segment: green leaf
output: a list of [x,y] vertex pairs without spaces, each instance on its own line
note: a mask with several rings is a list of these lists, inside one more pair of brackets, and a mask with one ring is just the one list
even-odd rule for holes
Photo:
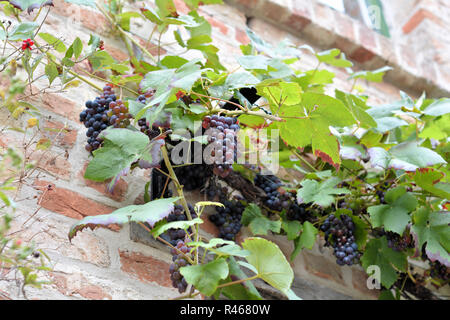
[[173,203],[179,200],[179,197],[160,199],[149,202],[143,205],[132,205],[121,208],[109,214],[97,215],[94,211],[92,216],[85,217],[70,228],[69,235],[69,241],[80,231],[88,227],[93,229],[99,226],[107,226],[111,224],[117,224],[121,225],[131,222],[129,221],[147,223],[152,227],[159,221],[167,217],[174,209]]
[[154,238],[156,238],[163,233],[170,229],[182,229],[186,230],[190,227],[195,225],[203,223],[203,220],[199,218],[196,218],[192,220],[181,221],[177,221],[166,223],[159,225],[151,230],[151,234],[152,234]]
[[449,229],[450,221],[450,213],[447,211],[432,212],[427,208],[424,207],[417,210],[413,215],[413,225],[411,230],[415,238],[416,247],[419,253],[424,244],[426,244],[425,251],[428,257],[432,261],[438,261],[447,267],[450,267],[450,227]]
[[290,289],[294,276],[294,274],[288,262],[283,254],[276,244],[266,239],[250,237],[246,239],[242,244],[243,248],[249,251],[250,255],[246,258],[249,263],[255,267],[258,272],[258,277],[262,279],[281,292],[286,292]]
[[425,138],[423,139],[431,138],[437,140],[441,140],[445,139],[450,136],[450,114],[446,114],[438,118],[434,118],[431,120],[426,122],[425,127],[421,133],[420,131],[419,138]]
[[378,69],[371,71],[361,71],[355,72],[350,75],[349,79],[355,79],[362,78],[372,82],[382,82],[384,74],[388,71],[392,70],[394,68],[387,66],[385,66]]
[[450,199],[450,193],[445,190],[441,188],[439,183],[444,176],[444,173],[435,170],[433,169],[427,168],[425,169],[417,169],[415,173],[412,176],[412,178],[416,184],[425,190],[444,199]]
[[279,129],[281,138],[288,144],[292,146],[302,148],[312,144],[313,153],[337,168],[338,168],[341,162],[339,155],[339,145],[337,139],[330,133],[329,126],[343,127],[351,125],[355,123],[354,118],[342,102],[329,96],[315,93],[307,92],[302,95],[302,100],[299,105],[287,106],[282,106],[279,112],[279,116],[283,118],[284,122],[273,122],[269,128]]
[[450,99],[448,98],[443,98],[441,99],[436,101],[429,105],[423,112],[424,113],[428,115],[435,116],[439,116],[450,113]]
[[[221,291],[223,295],[230,299],[237,300],[262,300],[262,298],[257,290],[251,281],[245,281],[247,282],[224,287]],[[244,279],[248,277],[241,269],[232,256],[228,260],[229,272],[229,276],[233,275],[240,279]]]
[[253,235],[267,235],[269,230],[276,233],[280,233],[281,224],[281,220],[273,221],[262,214],[260,209],[257,205],[253,203],[247,206],[242,215],[241,222],[244,226],[248,226]]
[[393,168],[399,170],[412,171],[416,171],[417,168],[422,168],[438,164],[447,163],[439,154],[432,150],[424,147],[419,147],[415,141],[411,141],[398,144],[387,151],[379,147],[373,147],[368,150],[372,167],[378,167],[384,169]]
[[169,16],[176,17],[178,16],[175,5],[174,6],[173,0],[155,0],[155,3],[158,9],[159,16],[162,17],[167,17]]
[[300,204],[313,202],[313,203],[323,207],[327,207],[334,202],[334,195],[343,194],[347,194],[351,192],[346,189],[342,188],[338,188],[334,187],[342,180],[336,177],[331,178],[320,182],[314,180],[306,179],[301,182],[301,187],[297,192],[297,202]]
[[16,8],[17,8],[23,11],[26,9],[29,15],[34,9],[40,8],[44,6],[53,6],[53,1],[51,0],[10,0],[6,1],[8,2]]
[[56,66],[53,62],[49,62],[45,67],[45,73],[49,80],[49,84],[51,84],[58,75],[59,74]]
[[384,236],[377,239],[371,239],[367,244],[365,251],[361,258],[363,268],[367,271],[370,266],[378,266],[380,269],[381,284],[387,288],[390,288],[398,278],[397,270],[405,272],[408,266],[406,253],[396,251],[388,247],[386,237]]
[[302,232],[300,236],[294,241],[294,250],[291,255],[290,259],[293,260],[303,248],[306,248],[311,250],[316,240],[318,232],[318,229],[311,224],[310,222],[306,221],[303,224],[302,228]]
[[270,60],[268,57],[261,55],[256,56],[252,55],[248,55],[250,56],[241,56],[237,58],[238,62],[244,69],[251,70],[259,69],[263,70],[267,70]]
[[115,16],[117,17],[117,18],[121,27],[126,31],[130,31],[130,22],[131,18],[142,18],[142,17],[139,13],[135,12],[124,12]]
[[[103,147],[94,151],[94,157],[90,162],[85,173],[85,178],[95,181],[103,181],[115,176],[128,167],[136,160],[144,158],[145,155],[150,155],[149,150],[154,152],[153,147],[158,147],[159,141],[154,141],[149,144],[149,138],[143,133],[126,129],[117,128],[115,129],[108,129],[101,133],[105,140]],[[158,152],[159,150],[154,150]]]
[[362,127],[369,128],[377,127],[377,123],[366,111],[368,108],[363,100],[357,96],[350,94],[348,94],[336,89],[335,91],[335,95],[337,99],[341,100],[348,109],[352,114],[355,120],[359,121]]
[[193,10],[197,9],[199,5],[203,5],[218,4],[223,4],[223,0],[185,0],[186,5],[192,10]]
[[317,53],[316,56],[319,61],[336,67],[342,67],[344,68],[353,66],[353,63],[345,58],[344,54],[341,54],[341,58],[335,58],[342,52],[338,49],[335,48],[333,49]]
[[225,84],[228,88],[229,89],[237,89],[239,88],[252,86],[258,83],[259,83],[259,79],[254,76],[250,73],[245,71],[241,72],[236,72],[229,75],[226,80]]
[[415,209],[417,205],[417,199],[405,190],[407,189],[403,187],[397,187],[389,190],[385,195],[385,199],[388,204],[379,205],[370,207],[366,210],[369,212],[371,221],[373,227],[379,227],[384,226],[385,230],[394,232],[400,235],[402,235],[406,227],[411,220],[409,213]]
[[42,33],[42,32],[38,34],[43,40],[52,46],[53,46],[56,51],[62,53],[66,52],[67,49],[63,42],[59,39],[48,33]]
[[82,51],[83,47],[83,45],[80,39],[77,37],[74,41],[72,45],[73,49],[73,51],[75,59],[77,59],[80,55]]
[[[14,29],[8,34],[8,40],[13,41],[23,40],[25,39],[32,38],[34,33],[35,29],[37,29],[39,25],[37,23],[33,22],[23,22],[17,25],[16,25]],[[0,33],[0,40],[6,40],[6,36],[4,33]]]
[[216,290],[220,280],[227,278],[229,272],[228,265],[225,259],[221,258],[213,261],[206,264],[191,266],[181,267],[180,272],[188,283],[191,284],[204,295],[209,296],[213,295]]
[[300,222],[296,220],[283,220],[282,223],[281,227],[287,234],[287,238],[288,240],[292,240],[296,239],[299,235],[301,230],[302,230],[302,226]]

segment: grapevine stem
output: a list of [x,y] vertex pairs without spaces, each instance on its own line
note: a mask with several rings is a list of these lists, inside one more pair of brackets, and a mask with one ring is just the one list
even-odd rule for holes
[[126,32],[118,25],[116,24],[114,20],[100,5],[96,4],[97,8],[100,10],[113,26],[115,26],[120,33],[127,38],[134,44],[152,60],[152,62],[157,63],[157,61],[153,55],[144,47],[131,36]]
[[[171,248],[176,250],[179,253],[183,255],[186,260],[188,260],[188,262],[192,264],[194,263],[190,257],[188,256],[176,247],[171,244],[159,236],[155,238],[167,245]],[[150,233],[151,233],[151,231],[144,223],[140,222],[137,223],[140,225]]]
[[304,162],[309,168],[316,172],[317,172],[319,171],[298,153],[297,152],[294,148],[291,148],[291,152],[298,158]]
[[169,172],[171,179],[175,182],[178,195],[181,197],[181,201],[184,208],[186,212],[186,216],[188,217],[188,220],[192,220],[192,218],[188,205],[184,196],[183,189],[182,185],[179,182],[171,164],[168,155],[167,150],[165,146],[164,145],[161,149],[164,160]]

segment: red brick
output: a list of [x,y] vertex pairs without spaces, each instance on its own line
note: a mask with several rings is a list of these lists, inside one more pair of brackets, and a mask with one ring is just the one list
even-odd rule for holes
[[258,3],[261,1],[259,0],[237,0],[236,2],[240,5],[241,5],[249,9],[251,9],[257,7]]
[[312,274],[318,277],[333,281],[343,285],[345,284],[342,273],[340,269],[341,267],[332,261],[331,261],[323,256],[316,255],[303,251],[303,256],[305,260],[305,269]]
[[270,1],[264,1],[261,10],[267,18],[275,22],[279,22],[284,21],[287,17],[289,13],[289,10],[284,6],[269,0]]
[[229,30],[228,29],[228,28],[225,24],[220,21],[208,16],[205,16],[206,20],[210,23],[212,27],[218,28],[222,34],[227,35]]
[[394,45],[392,41],[388,38],[384,36],[380,35],[378,37],[379,47],[379,51],[381,56],[391,62],[396,62],[396,58],[394,49]]
[[174,2],[176,9],[178,13],[186,14],[190,12],[190,10],[183,0],[174,0]]
[[87,179],[84,179],[84,175],[88,164],[87,162],[82,169],[79,174],[80,179],[83,179],[86,185],[87,186],[92,188],[112,199],[119,202],[124,201],[128,186],[128,183],[121,178],[114,187],[112,193],[108,191],[108,186],[112,179],[109,179],[104,182],[98,182]]
[[311,23],[311,18],[310,20],[311,14],[307,11],[307,7],[303,7],[301,11],[299,8],[293,8],[291,15],[287,18],[286,25],[293,29],[297,31],[301,31],[305,26]]
[[351,18],[335,10],[334,14],[337,32],[339,33],[339,35],[353,42],[356,42],[355,27],[356,24],[354,19]]
[[[82,276],[77,277],[77,279],[73,279],[73,276],[70,275],[68,276],[55,273],[51,273],[52,280],[52,284],[55,285],[57,290],[61,293],[66,296],[80,295],[86,299],[95,300],[102,300],[107,299],[111,300],[112,296],[105,292],[104,289],[99,286],[88,283],[86,279]],[[79,284],[80,281],[83,284]]]
[[[157,56],[158,54],[158,45],[147,41],[146,39],[139,38],[139,41],[142,46],[149,51],[152,55]],[[167,51],[163,48],[161,47],[159,51],[160,55],[163,55],[167,53]]]
[[377,299],[380,293],[380,290],[374,289],[369,289],[367,286],[367,282],[368,276],[364,271],[354,268],[352,268],[352,284],[354,288],[366,296],[369,296],[375,298],[373,299]]
[[51,121],[46,120],[43,124],[43,128],[46,137],[50,139],[54,139],[58,136],[56,143],[64,147],[68,148],[72,148],[76,142],[77,134],[77,130],[69,128],[64,124],[59,122]]
[[250,43],[251,42],[245,31],[242,30],[238,28],[235,29],[236,35],[236,40],[240,43],[246,45]]
[[[81,104],[79,105],[72,101],[63,97],[62,94],[50,93],[37,93],[39,90],[35,87],[32,88],[33,95],[26,98],[29,102],[33,104],[37,104],[56,114],[63,116],[71,120],[75,121],[79,121],[79,113],[82,108]],[[29,86],[28,85],[25,91],[25,96],[30,94]]]
[[144,282],[155,282],[162,286],[171,287],[172,283],[170,279],[169,268],[169,264],[165,262],[150,256],[146,256],[140,253],[119,250],[120,259],[121,265],[121,270]]
[[[35,188],[41,190],[42,193],[39,199],[39,204],[44,208],[71,218],[77,219],[81,219],[87,216],[92,216],[111,213],[115,209],[89,199],[73,191],[63,188],[55,187],[54,183],[42,180],[36,180],[34,184]],[[52,185],[51,190],[46,190],[48,185]]]
[[215,237],[218,237],[219,233],[219,231],[218,227],[213,224],[207,217],[202,217],[202,218],[204,222],[201,224],[200,225],[200,229]]
[[113,46],[111,46],[106,43],[104,45],[104,50],[108,53],[115,59],[120,62],[130,59],[127,53],[120,49]]
[[371,60],[375,55],[373,52],[363,47],[358,47],[350,56],[349,54],[349,58],[359,63],[364,63]]
[[54,5],[53,12],[63,16],[68,17],[76,22],[80,22],[84,27],[92,31],[102,34],[110,30],[110,26],[108,21],[102,13],[87,9],[86,9],[78,5],[74,5],[58,0],[53,1]]
[[399,45],[399,54],[400,54],[399,58],[402,63],[404,62],[410,68],[414,70],[416,70],[417,69],[416,54],[417,53],[412,50],[411,46],[405,45]]
[[403,33],[407,34],[414,30],[424,19],[428,19],[437,23],[440,25],[443,25],[442,21],[430,11],[422,8],[417,11],[403,27],[403,29],[402,27]]

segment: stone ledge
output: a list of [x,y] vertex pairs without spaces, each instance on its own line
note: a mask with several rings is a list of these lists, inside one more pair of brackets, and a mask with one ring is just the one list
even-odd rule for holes
[[[419,96],[423,91],[427,92],[427,96],[437,98],[450,95],[450,90],[436,81],[446,75],[437,76],[427,71],[430,67],[417,61],[416,55],[411,55],[406,46],[400,47],[390,39],[370,29],[362,23],[346,15],[316,1],[304,2],[300,5],[298,0],[224,0],[228,5],[239,8],[249,17],[254,17],[262,19],[277,26],[276,28],[285,30],[298,37],[305,39],[306,43],[325,50],[336,47],[342,50],[348,57],[354,61],[357,68],[372,70],[387,65],[394,68],[393,72],[388,72],[385,77],[385,81],[396,85],[398,88]],[[435,71],[441,74],[441,69]],[[417,67],[411,69],[411,65]]]

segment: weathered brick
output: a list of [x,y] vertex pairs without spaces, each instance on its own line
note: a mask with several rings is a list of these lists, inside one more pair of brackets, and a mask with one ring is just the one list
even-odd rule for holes
[[110,28],[108,21],[103,15],[102,13],[95,11],[87,9],[81,6],[72,4],[63,1],[57,0],[53,0],[54,6],[53,11],[58,14],[63,16],[68,17],[68,23],[74,23],[72,24],[80,23],[86,28],[97,33],[102,34],[106,33]]
[[245,45],[249,44],[251,42],[245,31],[241,30],[243,29],[236,28],[235,31],[235,37],[238,42]]
[[364,47],[361,47],[360,45],[360,47],[353,51],[349,56],[349,58],[359,63],[364,63],[370,61],[375,55],[373,52]]
[[431,12],[425,9],[421,8],[419,10],[414,13],[414,14],[402,28],[403,33],[407,34],[414,30],[424,19],[429,19],[434,22],[442,25],[442,21],[435,15]]
[[398,52],[399,56],[398,61],[400,61],[402,65],[406,65],[409,70],[414,72],[416,71],[418,67],[416,59],[417,57],[416,52],[413,51],[410,46],[406,45],[398,45]]
[[354,288],[366,296],[369,296],[374,298],[374,299],[378,298],[379,294],[380,294],[380,290],[374,289],[370,289],[367,287],[367,283],[368,275],[362,270],[360,270],[355,267],[353,268],[352,269],[352,284]]
[[201,224],[200,225],[200,229],[213,236],[214,237],[218,237],[219,233],[219,230],[208,218],[204,217],[203,221],[205,221]]
[[55,154],[54,152],[47,150],[34,150],[30,157],[30,160],[33,161],[34,165],[38,168],[42,169],[55,175],[59,178],[66,180],[70,180],[71,169],[71,165],[63,155],[59,154]]
[[[79,121],[79,113],[82,109],[82,105],[77,105],[74,101],[64,98],[63,95],[54,93],[48,93],[42,92],[38,93],[38,89],[34,87],[32,92],[38,94],[34,94],[28,97],[28,101],[34,104],[37,104],[54,113],[65,117],[71,120],[75,121]],[[24,94],[28,95],[31,93],[28,86]]]
[[104,50],[108,53],[115,59],[120,62],[127,60],[129,58],[127,53],[120,49],[116,47],[112,46],[107,43],[105,43],[104,46]]
[[302,253],[305,260],[305,269],[312,274],[318,277],[336,282],[343,285],[345,284],[342,273],[340,269],[341,267],[329,259],[322,255],[317,255],[309,253],[304,250]]
[[368,50],[372,52],[376,51],[377,45],[376,46],[375,35],[375,31],[374,31],[370,29],[366,26],[361,23],[358,23],[359,43]]
[[70,296],[79,295],[86,299],[97,300],[103,300],[107,299],[111,300],[112,298],[104,289],[99,286],[95,285],[89,283],[86,278],[79,274],[68,275],[56,273],[51,273],[52,282],[59,292],[66,296]]
[[77,131],[60,122],[52,121],[45,120],[42,127],[44,131],[45,136],[52,140],[56,138],[56,144],[63,147],[68,148],[72,148],[76,141],[77,135]]
[[146,256],[140,253],[135,252],[123,251],[119,250],[120,260],[121,266],[121,270],[142,281],[147,282],[155,282],[162,286],[171,287],[171,283],[169,271],[169,264],[165,262],[150,256]]
[[88,164],[86,162],[83,168],[79,174],[79,178],[83,180],[86,186],[90,187],[94,189],[112,199],[119,202],[124,201],[125,197],[128,187],[128,183],[122,179],[119,179],[111,193],[108,189],[108,185],[109,185],[112,179],[109,179],[104,182],[98,182],[83,178]]
[[337,11],[334,12],[334,13],[336,29],[340,36],[350,40],[351,42],[355,42],[356,40],[356,34],[355,27],[357,24],[355,20],[350,18],[350,17],[341,13]]
[[296,31],[300,31],[307,25],[311,23],[311,14],[309,11],[307,6],[300,8],[294,7],[292,11],[286,21],[286,25]]
[[268,0],[270,1],[264,1],[260,10],[268,19],[278,23],[282,21],[284,21],[290,16],[290,12],[287,7],[281,4]]
[[[56,187],[53,183],[43,180],[35,180],[34,186],[38,189],[42,190],[43,192],[39,199],[40,205],[46,209],[74,219],[81,219],[87,216],[92,216],[110,213],[115,209],[96,202],[85,197],[76,192],[63,188]],[[46,191],[45,190],[48,185],[52,186],[50,190]]]

